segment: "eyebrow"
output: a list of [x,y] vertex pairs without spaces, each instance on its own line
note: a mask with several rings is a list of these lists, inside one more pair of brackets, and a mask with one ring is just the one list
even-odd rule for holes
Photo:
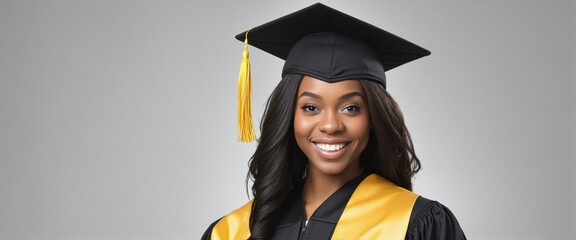
[[354,96],[358,96],[363,97],[361,93],[357,92],[352,92],[341,96],[339,99],[340,100],[350,98]]
[[[340,97],[339,96],[339,100],[350,98],[354,96],[358,96],[363,97],[361,93],[357,92],[353,92],[345,94]],[[322,99],[322,97],[316,94],[308,92],[303,92],[298,98],[298,99],[304,96],[306,96],[318,99]]]
[[307,92],[303,92],[298,98],[298,99],[304,96],[306,96],[318,99],[322,99],[322,97],[320,97],[320,96],[313,93]]

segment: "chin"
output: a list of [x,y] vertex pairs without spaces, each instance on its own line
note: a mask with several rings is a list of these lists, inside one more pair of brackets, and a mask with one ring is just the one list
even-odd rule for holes
[[317,164],[319,163],[314,164],[313,161],[310,161],[310,170],[326,175],[331,175],[335,176],[343,174],[350,171],[352,169],[349,169],[350,165],[340,162],[324,162],[320,159],[321,163]]

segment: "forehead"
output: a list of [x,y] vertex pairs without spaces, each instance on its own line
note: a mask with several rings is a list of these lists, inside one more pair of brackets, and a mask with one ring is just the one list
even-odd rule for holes
[[320,95],[333,95],[337,96],[348,93],[353,92],[360,92],[364,97],[364,90],[359,80],[347,80],[329,83],[309,76],[304,76],[300,84],[298,93],[299,95],[304,92],[308,92],[313,93]]

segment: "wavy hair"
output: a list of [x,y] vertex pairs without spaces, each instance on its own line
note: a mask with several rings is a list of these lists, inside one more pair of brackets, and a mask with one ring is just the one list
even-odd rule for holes
[[[251,239],[263,239],[272,237],[275,228],[291,195],[303,183],[308,167],[307,158],[297,145],[294,134],[294,113],[298,89],[303,76],[296,74],[285,75],[269,98],[264,113],[260,127],[261,133],[257,148],[249,162],[249,170],[247,178],[253,180],[252,192],[254,197],[250,219],[250,224]],[[412,178],[420,169],[420,162],[416,156],[410,136],[404,122],[402,114],[397,104],[387,92],[381,84],[367,80],[359,80],[366,93],[367,104],[369,108],[371,130],[368,144],[361,156],[361,164],[367,173],[376,173],[402,187],[408,190],[412,190]]]

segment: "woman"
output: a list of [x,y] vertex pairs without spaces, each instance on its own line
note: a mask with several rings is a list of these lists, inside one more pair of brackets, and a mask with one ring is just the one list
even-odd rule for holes
[[[241,208],[218,220],[209,227],[202,239],[466,239],[456,219],[445,206],[412,193],[412,177],[421,167],[397,104],[386,91],[385,71],[431,53],[424,49],[380,29],[320,4],[309,7],[251,30],[250,35],[251,44],[286,60],[282,75],[282,79],[270,97],[262,120],[259,144],[250,162],[250,175],[254,181],[252,189],[254,199]],[[242,41],[247,32],[236,37]]]

